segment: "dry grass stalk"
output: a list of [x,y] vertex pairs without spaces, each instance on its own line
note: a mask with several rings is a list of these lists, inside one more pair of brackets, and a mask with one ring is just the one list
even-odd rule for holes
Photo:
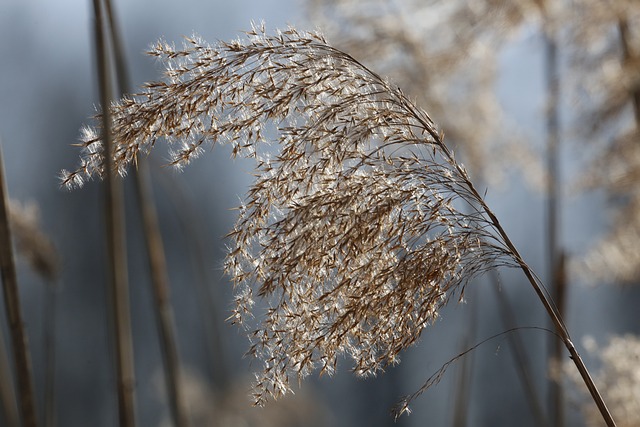
[[19,404],[21,418],[24,427],[37,427],[37,414],[35,406],[35,397],[33,389],[31,359],[28,343],[28,338],[22,318],[19,294],[10,225],[8,196],[5,182],[3,161],[0,151],[0,272],[2,280],[5,308],[11,339],[15,368],[17,388],[17,400]]
[[[163,242],[159,227],[153,196],[150,172],[145,158],[136,164],[135,185],[150,273],[156,320],[160,341],[167,385],[168,398],[174,422],[176,427],[189,427],[189,421],[186,415],[185,400],[182,396],[180,376],[181,372],[179,360],[177,341],[175,335],[174,318],[170,298],[169,280]],[[121,92],[129,93],[131,91],[120,33],[117,28],[116,17],[110,0],[104,0],[106,20],[108,24],[106,33],[110,36],[115,66],[116,79]]]
[[[619,427],[640,427],[640,420],[637,416],[640,412],[640,337],[630,334],[612,336],[605,347],[598,346],[594,340],[590,338],[584,339],[584,345],[589,354],[600,360],[600,369],[594,373],[594,380],[607,396],[611,411],[615,415]],[[583,385],[570,365],[564,364],[562,371],[576,386],[575,390],[579,390],[579,401],[587,426],[598,426],[602,424],[597,410],[589,400]]]
[[[545,176],[540,159],[524,144],[522,138],[514,138],[514,128],[504,125],[509,120],[501,110],[495,85],[499,67],[498,54],[518,30],[532,24],[540,24],[555,7],[550,8],[541,0],[523,0],[515,1],[489,0],[412,1],[396,2],[392,0],[307,0],[311,23],[321,27],[338,47],[353,53],[365,64],[388,75],[421,105],[428,106],[431,115],[447,133],[448,144],[453,144],[474,177],[483,177],[494,183],[503,175],[506,169],[516,165],[527,179],[542,190]],[[527,381],[531,366],[521,364],[519,360],[514,363],[527,392],[536,391]],[[529,393],[527,402],[536,416],[538,425],[543,425],[538,398]],[[519,337],[514,334],[506,337],[513,346]],[[469,388],[457,386],[463,394]],[[505,304],[505,299],[501,298],[498,303]],[[464,412],[456,410],[456,416]],[[555,250],[551,258],[556,259]],[[465,364],[471,356],[464,359]]]
[[20,427],[20,417],[18,408],[13,376],[8,350],[5,344],[4,332],[0,328],[0,401],[2,405],[2,409],[3,419],[8,427]]
[[[357,375],[371,375],[398,361],[399,352],[417,341],[423,329],[437,318],[439,309],[453,297],[461,295],[469,279],[500,264],[521,267],[548,311],[587,382],[588,373],[569,338],[566,328],[537,280],[442,139],[431,119],[401,92],[347,54],[328,45],[320,35],[289,29],[271,37],[255,27],[245,39],[209,46],[193,38],[178,51],[164,42],[156,44],[150,54],[167,61],[167,81],[146,84],[146,91],[111,106],[115,146],[113,170],[123,173],[141,152],[149,151],[160,137],[182,144],[173,154],[173,164],[182,167],[202,152],[205,142],[231,145],[233,155],[257,159],[257,175],[231,235],[232,243],[225,266],[238,291],[232,321],[249,328],[252,343],[249,353],[264,362],[255,387],[255,402],[262,405],[268,397],[278,397],[291,390],[290,379],[302,379],[318,367],[321,373],[334,373],[339,356],[351,356]],[[94,130],[85,128],[80,168],[62,174],[62,183],[72,188],[105,171],[102,145]],[[257,297],[268,305],[265,316],[255,320]],[[265,142],[278,143],[277,153],[267,150]],[[600,395],[592,386],[595,400]]]
[[[104,190],[105,202],[106,233],[110,279],[108,293],[115,348],[115,357],[119,419],[119,424],[124,427],[135,427],[135,378],[128,281],[128,273],[126,261],[126,247],[122,182],[111,167],[106,167]],[[111,74],[111,64],[108,46],[108,38],[105,23],[104,3],[100,0],[93,0],[94,22],[99,93],[102,105],[110,105],[112,97]],[[104,149],[107,154],[113,152],[115,146],[111,131],[112,115],[108,107],[101,118],[103,123],[101,135],[104,141]],[[114,164],[111,156],[106,156],[106,165]]]
[[56,306],[56,298],[58,290],[56,284],[59,268],[59,259],[58,254],[51,240],[41,229],[39,222],[39,213],[38,206],[32,203],[24,204],[14,200],[9,200],[9,207],[10,223],[17,249],[19,255],[27,260],[33,270],[47,282],[46,299],[42,321],[45,362],[45,383],[43,419],[43,425],[50,426],[55,425],[55,380]]

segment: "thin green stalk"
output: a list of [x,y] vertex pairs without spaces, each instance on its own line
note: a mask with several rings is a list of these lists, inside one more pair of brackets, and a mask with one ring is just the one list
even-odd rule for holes
[[16,374],[19,406],[24,427],[37,427],[37,417],[35,405],[35,398],[33,389],[31,361],[28,343],[28,338],[22,318],[11,234],[9,223],[8,201],[1,150],[0,151],[0,267],[2,279],[6,313],[12,344]]
[[94,0],[96,48],[101,105],[105,106],[103,110],[102,140],[105,148],[105,166],[106,170],[105,191],[105,205],[110,273],[110,299],[115,340],[118,400],[119,414],[119,425],[123,427],[135,427],[135,382],[132,333],[126,258],[126,249],[123,194],[122,183],[115,170],[112,156],[111,119],[110,107],[112,98],[110,64],[104,28],[103,6],[100,0]]
[[[189,423],[181,386],[181,377],[179,356],[174,324],[174,318],[169,296],[169,280],[163,243],[154,202],[150,174],[146,159],[139,159],[135,176],[136,195],[138,199],[144,238],[150,271],[156,318],[163,358],[168,398],[174,423],[178,427],[187,427]],[[116,16],[112,9],[111,0],[105,0],[105,8],[114,56],[117,81],[121,92],[130,92],[130,86],[120,33],[116,23]]]

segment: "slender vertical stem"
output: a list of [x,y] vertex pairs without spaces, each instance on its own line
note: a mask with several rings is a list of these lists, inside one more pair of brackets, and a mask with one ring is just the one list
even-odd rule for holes
[[115,338],[119,420],[119,425],[123,427],[135,427],[135,383],[131,321],[126,258],[126,247],[122,184],[113,165],[111,131],[111,89],[110,64],[104,28],[103,6],[100,0],[94,0],[96,47],[101,105],[103,105],[102,141],[104,142],[106,175],[105,188],[108,250],[110,270],[110,299]]
[[212,382],[219,391],[226,389],[230,384],[229,363],[222,337],[222,333],[218,326],[222,319],[218,303],[220,299],[215,286],[210,286],[214,281],[209,276],[209,270],[204,259],[207,253],[203,240],[200,212],[194,209],[192,203],[185,195],[189,187],[176,188],[176,180],[167,181],[165,175],[159,175],[157,179],[164,180],[164,193],[175,208],[182,229],[188,241],[189,258],[196,276],[195,287],[199,305],[204,317],[205,340],[211,363],[209,363],[211,378]]
[[[618,30],[620,34],[620,38],[623,54],[623,59],[625,62],[630,61],[636,58],[636,52],[632,51],[629,40],[630,38],[628,22],[625,18],[620,18],[618,22]],[[640,129],[640,89],[634,89],[630,95],[631,95],[636,124]]]
[[[552,290],[552,297],[558,308],[561,315],[564,314],[566,287],[565,275],[561,270],[564,265],[562,261],[563,256],[560,247],[560,202],[559,193],[560,189],[559,122],[559,92],[558,49],[555,32],[551,25],[547,25],[544,32],[545,54],[545,73],[547,89],[546,121],[547,143],[547,216],[546,220],[547,240],[547,248],[548,282]],[[549,378],[549,397],[550,415],[553,425],[560,427],[564,425],[564,412],[562,382],[559,378]],[[549,343],[548,354],[549,369],[556,370],[562,356],[562,343],[553,337]]]
[[[151,277],[152,288],[155,304],[156,318],[163,358],[168,397],[172,416],[176,427],[187,427],[189,423],[181,386],[181,374],[177,343],[174,325],[174,318],[169,296],[169,280],[163,243],[154,202],[150,174],[146,159],[139,159],[135,176],[136,195],[138,200]],[[115,62],[116,77],[121,92],[130,92],[130,86],[120,33],[117,28],[116,19],[110,0],[105,0],[106,17],[108,21]]]
[[173,312],[169,298],[169,281],[167,273],[162,239],[160,234],[156,212],[152,203],[151,184],[149,180],[149,173],[146,162],[140,162],[136,174],[136,187],[141,213],[150,270],[151,272],[156,315],[164,363],[168,397],[175,426],[180,427],[187,427],[189,423],[180,381],[181,375],[178,351],[174,328]]
[[53,279],[46,288],[46,296],[45,311],[43,316],[44,344],[46,359],[44,413],[44,427],[55,427],[55,410],[56,406],[55,397],[55,370],[56,342],[55,338],[56,332],[57,303],[56,302],[58,289]]
[[18,400],[22,419],[23,427],[35,427],[37,423],[37,418],[32,380],[32,375],[30,355],[28,344],[28,337],[23,323],[20,304],[19,292],[16,273],[7,202],[8,197],[4,175],[4,166],[0,149],[0,271],[2,279],[6,314],[11,338],[17,377]]
[[15,389],[13,382],[13,378],[7,351],[5,344],[2,328],[0,326],[0,400],[2,404],[4,419],[9,427],[20,427],[19,414],[16,401]]

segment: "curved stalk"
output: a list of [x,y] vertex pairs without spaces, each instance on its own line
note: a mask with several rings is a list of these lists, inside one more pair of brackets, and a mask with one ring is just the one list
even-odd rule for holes
[[481,209],[487,216],[496,231],[531,285],[543,305],[570,355],[601,414],[608,427],[615,427],[616,425],[611,413],[603,399],[587,368],[572,341],[568,330],[558,309],[546,291],[542,283],[521,256],[503,228],[498,219],[488,206],[471,181],[465,169],[454,160],[453,154],[443,142],[443,136],[439,135],[435,130],[424,123],[425,128],[429,134],[440,146],[443,153],[464,179],[472,197],[477,200]]
[[572,341],[563,319],[557,308],[546,292],[543,285],[534,273],[522,258],[504,230],[497,218],[485,203],[476,190],[471,182],[468,182],[469,187],[473,194],[480,200],[481,206],[484,211],[490,219],[497,232],[499,233],[507,247],[513,254],[515,259],[539,298],[553,323],[557,331],[569,353],[591,395],[608,427],[615,427],[616,425],[610,412],[580,355]]

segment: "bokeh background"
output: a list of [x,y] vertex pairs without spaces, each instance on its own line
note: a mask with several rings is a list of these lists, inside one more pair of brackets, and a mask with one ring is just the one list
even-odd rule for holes
[[[62,168],[74,168],[79,151],[72,145],[98,105],[91,1],[2,0],[0,8],[0,137],[10,197],[38,205],[42,227],[57,247],[61,264],[56,293],[55,356],[57,426],[112,426],[118,424],[114,372],[106,304],[106,260],[101,185],[98,181],[72,192],[60,189],[57,175]],[[349,360],[344,360],[336,377],[305,380],[295,398],[261,409],[251,408],[248,396],[252,371],[261,368],[242,356],[248,344],[243,331],[225,322],[232,304],[232,289],[221,268],[226,249],[224,237],[234,224],[234,211],[251,181],[252,164],[230,160],[228,149],[217,147],[179,173],[165,166],[161,148],[150,160],[169,269],[172,301],[181,359],[188,376],[188,397],[201,425],[265,425],[394,426],[389,410],[401,396],[412,393],[443,364],[468,347],[471,328],[474,343],[504,330],[492,279],[483,279],[471,284],[464,303],[445,308],[440,321],[426,330],[420,343],[403,354],[402,363],[377,378],[357,379],[349,371]],[[500,44],[486,46],[492,53],[492,78],[482,88],[494,95],[500,114],[477,120],[478,129],[497,126],[509,147],[519,146],[528,156],[511,157],[506,148],[489,151],[486,170],[500,170],[499,177],[482,177],[489,202],[529,264],[545,279],[548,272],[545,237],[546,197],[533,170],[544,167],[545,121],[545,43],[539,17],[509,30]],[[336,17],[333,25],[310,6],[322,3],[298,0],[181,0],[114,1],[133,84],[160,79],[161,66],[143,53],[151,43],[161,38],[179,44],[184,35],[197,34],[209,42],[237,37],[255,21],[265,21],[269,31],[289,24],[305,30],[327,25],[329,42],[343,43],[348,28]],[[400,419],[395,426],[454,426],[462,365],[467,367],[468,378],[462,383],[469,395],[465,409],[469,426],[535,426],[505,335],[475,348],[467,365],[455,363],[443,380],[412,405],[413,413]],[[137,416],[140,426],[171,425],[162,378],[161,360],[143,245],[132,186],[127,182],[127,228],[137,387]],[[559,155],[562,174],[561,242],[568,257],[578,263],[611,223],[611,201],[604,190],[578,191],[578,173],[588,167],[582,135],[566,130]],[[640,333],[638,320],[639,288],[590,281],[568,269],[567,322],[580,350],[582,336],[590,335],[603,345],[611,333]],[[32,354],[35,384],[42,408],[45,361],[43,330],[47,284],[19,259],[20,290]],[[510,299],[519,326],[549,326],[539,301],[518,271],[502,271],[498,277],[500,291]],[[546,400],[548,332],[525,329],[521,334],[542,401]],[[438,20],[442,8],[422,9],[409,23],[395,22],[408,32]],[[437,123],[446,120],[445,134],[456,134],[456,117],[463,115],[458,106],[441,106],[433,117]],[[584,99],[568,97],[560,103],[561,124],[571,122]],[[567,425],[583,425],[577,398],[567,397]],[[371,54],[354,44],[355,58]],[[561,68],[567,69],[570,57],[560,55]],[[382,12],[362,7],[361,16]],[[3,339],[9,336],[3,316]],[[419,100],[430,111],[430,100]],[[587,364],[597,362],[586,353]],[[448,27],[454,33],[464,30]]]

